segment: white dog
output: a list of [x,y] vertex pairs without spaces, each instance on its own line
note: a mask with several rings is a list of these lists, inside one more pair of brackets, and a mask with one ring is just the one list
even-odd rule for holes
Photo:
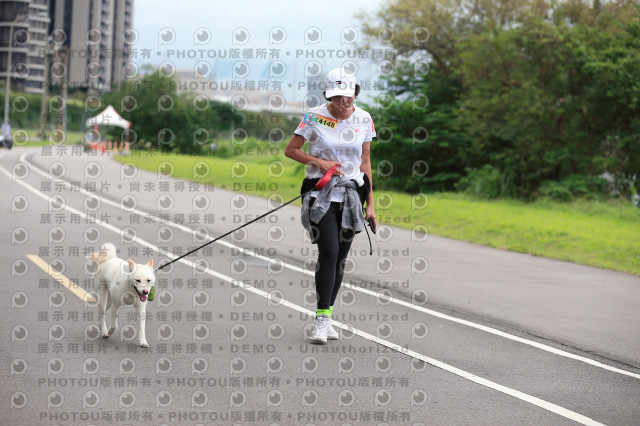
[[[95,288],[99,295],[99,321],[102,334],[105,339],[114,334],[117,328],[118,313],[121,306],[125,304],[125,299],[133,297],[134,303],[139,319],[139,342],[142,347],[149,347],[145,334],[146,310],[147,298],[155,283],[155,276],[153,272],[153,259],[145,265],[137,264],[130,259],[126,261],[117,257],[115,245],[106,242],[101,248],[101,253],[89,255],[89,259],[98,264],[99,268],[97,275],[98,281]],[[111,309],[112,326],[107,330],[106,323],[106,314]]]

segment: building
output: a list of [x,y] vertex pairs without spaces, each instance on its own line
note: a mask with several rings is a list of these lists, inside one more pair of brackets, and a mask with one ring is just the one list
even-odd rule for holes
[[34,93],[42,93],[47,63],[45,52],[50,52],[51,67],[50,82],[56,86],[66,82],[71,88],[78,87],[93,92],[102,92],[110,89],[111,85],[126,79],[130,70],[127,66],[131,57],[130,43],[136,42],[137,36],[133,30],[133,0],[0,0],[0,80],[5,82],[11,51],[11,90],[22,90]]
[[11,87],[14,89],[37,93],[41,92],[44,79],[44,72],[45,62],[43,52],[47,45],[48,31],[50,20],[48,13],[49,0],[34,0],[12,1],[0,0],[0,80],[6,81],[9,62],[9,56],[11,52]]
[[64,80],[71,88],[78,87],[93,92],[101,92],[110,90],[111,86],[127,78],[129,71],[128,67],[131,56],[131,43],[135,42],[137,37],[133,28],[133,0],[50,0],[51,30],[56,57],[54,61],[62,62],[66,71],[63,77],[52,75],[52,83],[59,84]]

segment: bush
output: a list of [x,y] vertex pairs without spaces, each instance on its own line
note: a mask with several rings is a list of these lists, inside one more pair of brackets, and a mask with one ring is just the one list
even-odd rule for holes
[[593,176],[570,175],[558,181],[547,181],[543,182],[539,190],[539,194],[544,197],[557,201],[571,201],[578,198],[591,199],[591,200],[605,198],[607,195],[607,191],[609,184],[604,178]]
[[516,194],[512,176],[507,172],[502,172],[499,168],[495,168],[489,165],[485,165],[481,168],[466,168],[467,175],[460,180],[456,185],[456,189],[466,192],[475,197],[483,199],[492,199],[502,197],[512,197]]
[[[45,127],[47,133],[52,129],[57,127],[60,113],[56,110],[51,110],[54,93],[49,93],[46,114],[43,118],[41,115],[41,110],[42,94],[31,94],[18,91],[14,89],[10,92],[9,105],[9,122],[13,129],[40,129],[42,119],[46,120]],[[67,103],[66,118],[67,121],[66,130],[76,132],[84,130],[83,121],[92,116],[85,112],[83,101],[76,99],[68,99]],[[0,103],[0,116],[4,116],[4,103]],[[0,92],[4,95],[4,85]]]

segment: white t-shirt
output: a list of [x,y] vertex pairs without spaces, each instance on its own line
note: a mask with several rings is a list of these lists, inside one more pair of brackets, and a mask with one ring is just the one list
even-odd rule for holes
[[[360,186],[364,184],[363,178],[364,174],[360,169],[363,143],[370,142],[376,135],[373,121],[369,113],[354,105],[355,110],[348,119],[339,121],[330,114],[327,103],[309,110],[294,133],[303,137],[309,142],[309,154],[320,159],[339,162],[343,164],[341,168],[346,178],[354,179]],[[321,178],[324,174],[318,167],[308,165],[306,177],[311,178]],[[336,187],[332,193],[332,201],[340,202],[344,200],[345,187]],[[312,191],[311,196],[315,196],[316,191]]]

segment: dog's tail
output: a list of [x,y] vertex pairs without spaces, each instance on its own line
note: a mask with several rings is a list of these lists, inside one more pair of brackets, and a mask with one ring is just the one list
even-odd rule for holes
[[115,246],[111,243],[106,243],[101,246],[100,253],[94,253],[89,256],[88,259],[96,263],[101,263],[113,258],[117,257],[117,251]]

